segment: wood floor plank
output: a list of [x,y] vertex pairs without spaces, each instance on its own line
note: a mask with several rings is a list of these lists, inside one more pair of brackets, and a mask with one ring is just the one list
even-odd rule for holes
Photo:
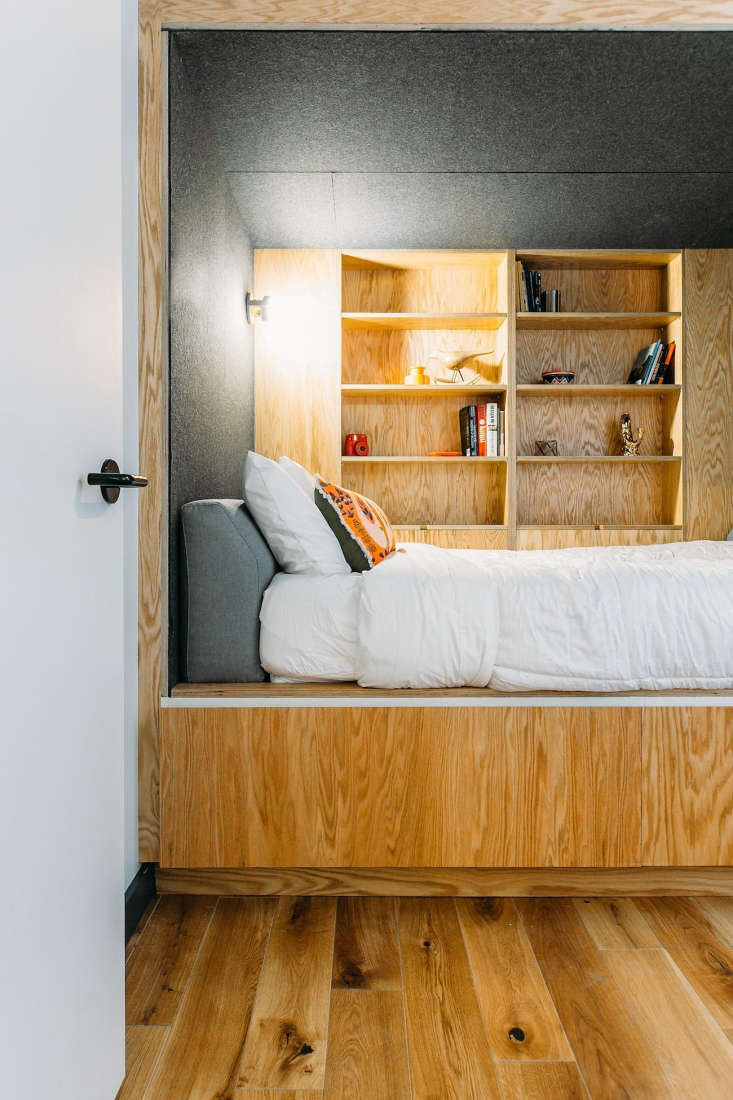
[[308,1090],[254,1089],[236,1089],[233,1095],[233,1100],[313,1100],[319,1093]]
[[190,982],[176,1018],[171,1035],[146,1096],[147,1100],[229,1100],[234,1094],[241,1055],[248,1029],[258,980],[276,905],[272,898],[221,898],[218,902],[202,945]]
[[150,900],[141,917],[136,928],[125,945],[125,963],[127,965],[142,936],[145,929],[152,915],[160,900],[160,897],[156,895]]
[[409,1100],[411,1094],[402,991],[376,991],[368,994],[349,990],[334,990],[331,999],[327,1070],[324,1100],[388,1100]]
[[405,998],[408,1028],[408,1045],[412,1074],[414,1100],[488,1100],[499,1095],[488,1041],[485,1034],[453,900],[444,898],[407,898],[399,902],[399,933],[403,964]]
[[719,935],[706,915],[687,898],[661,899],[640,898],[635,900],[651,925],[659,940],[722,1027],[733,1027],[733,948]]
[[342,897],[338,899],[333,970],[333,989],[385,990],[401,990],[401,974],[394,899],[390,897]]
[[150,1081],[163,1048],[169,1037],[171,1028],[164,1026],[134,1026],[126,1028],[125,1079],[117,1095],[116,1100],[141,1100]]
[[336,908],[336,898],[281,897],[274,921],[240,1070],[239,1086],[253,1088],[282,1088],[320,1090],[324,1085]]
[[714,1100],[729,1100],[733,1084],[733,1049],[711,1015],[679,972],[665,951],[657,950],[615,951],[607,955],[608,965],[638,1019],[646,1041],[654,1050],[675,1096],[679,1098]]
[[590,898],[586,899],[576,899],[575,904],[590,936],[597,947],[604,950],[660,947],[659,942],[642,914],[630,898]]
[[473,974],[476,992],[494,1057],[500,1059],[573,1060],[573,1055],[512,899],[483,898],[479,899],[456,899],[456,905]]
[[504,1100],[589,1100],[589,1096],[575,1062],[555,1062],[499,1061],[496,1064],[497,1073]]
[[216,903],[215,897],[170,895],[160,899],[141,935],[137,946],[128,963],[126,975],[126,1019],[128,1025],[147,1024],[169,1025],[173,1022]]
[[725,940],[729,947],[733,949],[733,897],[725,897],[717,898],[712,896],[695,899],[695,907],[704,914],[705,918],[709,921],[718,936]]
[[612,952],[601,952],[595,947],[571,899],[520,899],[517,906],[585,1082],[593,1097],[632,1097],[637,1100],[662,1100],[673,1095],[662,1075],[661,1070],[608,967]]

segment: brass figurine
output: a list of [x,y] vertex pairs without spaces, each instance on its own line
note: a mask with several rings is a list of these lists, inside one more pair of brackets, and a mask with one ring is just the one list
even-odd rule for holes
[[627,456],[638,456],[641,442],[644,435],[644,429],[641,427],[635,440],[632,433],[630,414],[624,413],[621,418],[621,432],[623,443],[623,454]]

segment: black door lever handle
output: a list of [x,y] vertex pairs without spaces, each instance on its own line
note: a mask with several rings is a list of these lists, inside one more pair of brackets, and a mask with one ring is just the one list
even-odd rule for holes
[[119,497],[120,488],[127,487],[139,488],[147,486],[148,480],[143,476],[135,474],[120,473],[118,464],[112,459],[107,459],[103,462],[100,473],[88,473],[87,478],[87,484],[94,486],[99,486],[104,500],[109,503],[115,503]]

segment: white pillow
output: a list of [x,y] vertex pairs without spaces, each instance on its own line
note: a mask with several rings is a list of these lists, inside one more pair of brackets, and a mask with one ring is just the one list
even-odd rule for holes
[[299,487],[302,488],[310,500],[314,500],[315,482],[315,476],[300,464],[286,456],[281,456],[278,461],[278,464]]
[[283,468],[276,462],[250,451],[245,461],[244,478],[244,496],[247,506],[281,567],[288,573],[307,573],[323,575],[349,573],[350,569],[345,559],[338,541],[315,503]]

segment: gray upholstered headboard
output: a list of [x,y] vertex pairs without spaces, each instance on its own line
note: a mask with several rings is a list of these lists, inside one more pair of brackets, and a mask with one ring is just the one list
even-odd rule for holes
[[181,656],[183,676],[188,682],[251,682],[264,680],[266,675],[259,662],[259,613],[264,592],[278,568],[269,548],[242,501],[210,499],[186,503],[181,510],[182,537],[181,588],[182,635]]

